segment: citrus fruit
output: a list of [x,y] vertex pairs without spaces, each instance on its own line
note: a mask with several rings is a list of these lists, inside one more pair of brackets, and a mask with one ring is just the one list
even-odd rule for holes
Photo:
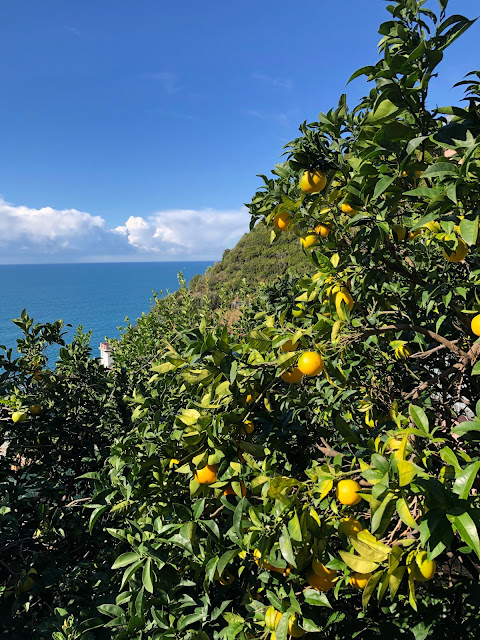
[[346,517],[339,522],[338,529],[343,534],[348,537],[354,537],[363,530],[363,528],[360,522],[354,518],[350,517]]
[[478,336],[480,336],[480,314],[474,317],[471,322],[471,329],[474,334]]
[[319,353],[315,352],[304,352],[300,357],[297,364],[298,369],[301,373],[310,377],[315,376],[322,372],[324,366],[324,362],[322,357]]
[[357,212],[352,206],[346,203],[341,204],[341,208],[342,212],[347,214],[350,215],[351,215]]
[[283,231],[287,231],[292,221],[292,216],[290,212],[284,212],[277,214],[274,218],[273,222],[277,230]]
[[254,423],[252,421],[248,420],[246,420],[243,424],[243,429],[246,434],[250,435],[255,429]]
[[446,260],[450,262],[457,263],[462,261],[466,256],[468,252],[468,246],[463,240],[459,238],[457,248],[453,251],[443,249],[443,255]]
[[421,551],[416,556],[413,562],[409,565],[408,569],[415,581],[425,582],[432,579],[436,570],[436,564],[435,560],[427,560],[428,555],[426,551]]
[[203,484],[208,485],[215,483],[217,479],[217,472],[220,464],[208,465],[202,468],[195,471],[194,478],[199,484]]
[[169,462],[169,468],[171,468],[176,465],[179,464],[179,460],[177,459],[172,458]]
[[312,562],[312,568],[315,573],[320,577],[330,581],[336,577],[338,572],[335,570],[330,569],[316,559],[315,558]]
[[318,236],[312,233],[303,238],[300,239],[300,242],[303,247],[303,248],[307,249],[314,245],[314,244],[318,243]]
[[349,479],[340,480],[336,488],[336,497],[339,501],[341,503],[345,505],[352,506],[358,504],[362,498],[356,493],[361,489],[360,485],[356,481]]
[[21,423],[25,421],[27,417],[26,413],[19,411],[17,411],[12,413],[12,418],[13,422],[17,423]]
[[254,394],[252,394],[248,393],[245,399],[246,404],[251,404],[253,403],[255,399]]
[[288,339],[281,347],[282,351],[287,352],[292,352],[296,351],[298,344],[297,342],[293,343],[292,340]]
[[288,383],[293,384],[300,382],[304,374],[297,368],[293,368],[295,369],[284,371],[281,376],[284,381]]
[[[285,571],[285,569],[278,567],[276,567],[270,563],[264,558],[261,568],[270,571],[278,572],[283,574]],[[254,558],[254,562],[260,567],[260,561],[262,555],[260,549],[254,549],[253,554]]]
[[393,237],[396,242],[401,242],[405,239],[407,232],[405,227],[400,225],[394,225],[392,229]]
[[[234,490],[231,484],[229,484],[225,489],[222,494],[226,496],[233,495],[237,495]],[[240,483],[241,491],[242,496],[245,497],[247,493],[247,489],[245,484],[242,480]]]
[[330,232],[329,228],[321,224],[315,227],[315,233],[323,238],[327,238]]
[[300,181],[300,188],[303,192],[308,193],[317,193],[322,191],[325,187],[327,183],[327,179],[324,173],[319,169],[312,171],[305,171]]
[[33,415],[37,416],[38,415],[41,413],[41,406],[37,404],[33,405],[32,404],[29,408],[29,412]]
[[319,591],[326,592],[334,586],[334,581],[317,575],[313,570],[307,575],[307,581],[311,587]]
[[359,590],[363,590],[372,574],[370,573],[362,574],[364,573],[353,573],[350,577],[350,583],[354,588]]

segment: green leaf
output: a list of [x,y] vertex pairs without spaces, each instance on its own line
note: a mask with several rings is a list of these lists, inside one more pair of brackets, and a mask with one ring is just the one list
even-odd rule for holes
[[120,568],[131,564],[135,562],[141,558],[141,554],[134,552],[126,552],[128,553],[121,554],[115,561],[112,566],[112,569]]
[[358,556],[353,554],[346,551],[340,550],[339,553],[342,559],[349,568],[356,572],[361,573],[370,573],[378,568],[378,563],[372,561],[364,560]]
[[315,606],[324,606],[330,608],[332,608],[325,593],[312,589],[308,589],[304,591],[304,598],[306,603]]
[[145,588],[149,593],[153,593],[153,584],[152,575],[151,562],[151,558],[148,558],[144,566],[142,576],[142,582]]
[[395,180],[395,176],[391,177],[392,176],[384,176],[378,180],[377,184],[376,184],[373,196],[373,200],[377,199],[378,197],[386,191]]
[[470,515],[466,511],[464,513],[458,516],[449,515],[447,516],[450,521],[455,527],[463,541],[472,548],[480,559],[480,542],[478,532],[475,524]]
[[412,404],[409,408],[409,413],[415,424],[418,428],[426,434],[429,434],[429,422],[424,410],[420,407]]
[[282,555],[287,562],[295,567],[296,567],[295,559],[292,546],[291,540],[286,526],[284,524],[282,528],[282,533],[279,539],[279,544]]
[[458,424],[451,430],[453,434],[454,433],[460,436],[462,436],[471,431],[480,431],[480,421],[465,421]]
[[383,121],[387,119],[399,110],[399,108],[389,100],[387,99],[381,102],[374,111],[369,113],[367,117],[367,123],[372,124],[379,124]]
[[372,575],[369,579],[363,591],[362,596],[362,605],[364,612],[366,609],[369,601],[378,583],[384,572],[381,570]]
[[[380,505],[375,511],[372,517],[371,524],[371,532],[374,533],[380,526],[384,512],[387,507],[389,503],[395,496],[392,492],[388,492]],[[371,571],[359,571],[362,573],[368,573]]]
[[396,503],[396,509],[399,516],[402,521],[405,525],[414,529],[418,529],[419,528],[410,511],[406,502],[404,498],[399,498]]
[[471,373],[473,375],[480,375],[480,361],[478,361],[474,366]]
[[292,539],[298,542],[302,542],[303,539],[302,534],[300,520],[296,511],[291,519],[288,524],[288,531],[291,538]]
[[470,246],[475,245],[477,240],[479,228],[479,219],[478,217],[473,220],[469,220],[465,219],[461,220],[460,225],[460,233],[465,242]]
[[416,475],[416,470],[415,465],[410,462],[406,460],[398,460],[397,465],[399,477],[399,486],[405,486],[410,484]]
[[457,476],[452,490],[462,499],[468,499],[472,486],[480,469],[480,461],[471,464],[462,471],[462,473]]

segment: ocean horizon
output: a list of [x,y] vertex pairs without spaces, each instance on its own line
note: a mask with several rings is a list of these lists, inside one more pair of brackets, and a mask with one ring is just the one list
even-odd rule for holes
[[[91,344],[93,357],[99,357],[99,346],[105,339],[120,337],[119,327],[125,327],[128,319],[133,325],[143,312],[149,312],[154,293],[164,295],[178,289],[178,273],[182,273],[187,283],[195,274],[202,273],[215,261],[166,261],[154,262],[64,263],[0,265],[0,344],[13,349],[13,358],[17,355],[17,338],[21,337],[21,331],[11,320],[20,316],[23,309],[37,322],[44,323],[61,319],[72,327],[64,327],[66,343],[71,341],[78,326],[82,324],[84,332],[92,330]],[[56,359],[59,349],[51,349],[48,353],[50,359]]]

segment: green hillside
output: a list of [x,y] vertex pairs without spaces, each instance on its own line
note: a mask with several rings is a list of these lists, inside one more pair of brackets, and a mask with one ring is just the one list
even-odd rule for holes
[[195,275],[189,283],[190,290],[196,295],[200,296],[205,294],[210,295],[214,304],[222,291],[230,293],[233,300],[244,286],[245,281],[250,289],[255,288],[261,283],[266,281],[270,283],[288,271],[301,273],[312,272],[312,264],[305,256],[300,246],[299,239],[293,233],[281,235],[274,244],[270,244],[270,230],[263,225],[258,225],[250,232],[245,234],[233,249],[224,251],[222,260],[213,266],[208,268],[204,275]]

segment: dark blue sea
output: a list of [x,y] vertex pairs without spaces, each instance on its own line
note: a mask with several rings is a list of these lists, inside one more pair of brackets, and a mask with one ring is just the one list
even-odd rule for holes
[[[52,322],[59,319],[74,326],[67,329],[66,341],[70,341],[78,325],[83,325],[83,331],[92,330],[91,344],[93,357],[99,357],[99,344],[108,338],[121,336],[118,327],[126,325],[126,317],[132,322],[149,310],[153,292],[172,292],[179,288],[177,273],[182,272],[187,282],[197,273],[203,273],[212,262],[175,262],[25,265],[0,265],[0,344],[14,349],[13,357],[17,354],[16,339],[22,334],[10,319],[19,317],[23,308],[37,322]],[[48,357],[55,359],[59,351],[51,350]]]

